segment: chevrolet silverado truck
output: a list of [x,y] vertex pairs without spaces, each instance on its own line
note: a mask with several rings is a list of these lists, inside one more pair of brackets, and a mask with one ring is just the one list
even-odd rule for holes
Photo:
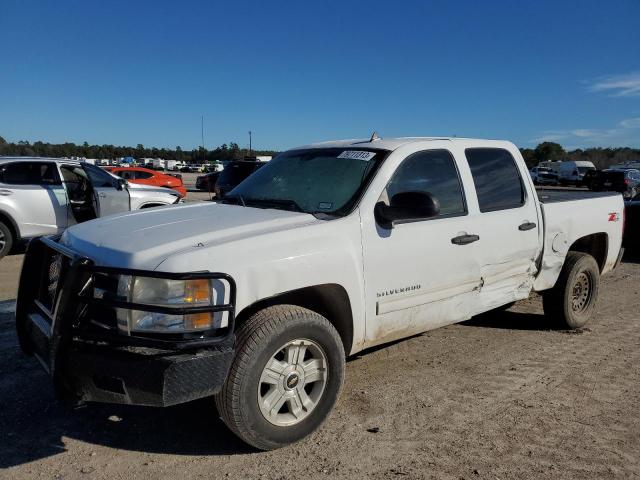
[[243,181],[218,204],[203,203],[120,214],[70,227],[61,237],[46,237],[30,242],[23,266],[16,309],[17,332],[24,353],[35,355],[49,373],[59,397],[74,402],[109,402],[163,407],[213,395],[220,417],[237,436],[258,449],[274,449],[302,439],[319,427],[335,405],[344,379],[345,357],[374,346],[461,321],[528,297],[533,291],[542,293],[544,312],[561,328],[581,328],[593,314],[601,277],[620,262],[624,205],[620,194],[579,191],[547,191],[537,194],[519,150],[510,142],[453,138],[381,138],[315,144],[283,153]]

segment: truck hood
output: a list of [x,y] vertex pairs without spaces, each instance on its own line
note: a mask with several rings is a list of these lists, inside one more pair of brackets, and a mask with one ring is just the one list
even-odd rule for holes
[[319,221],[312,214],[211,203],[190,204],[130,212],[89,221],[69,228],[62,236],[61,242],[80,254],[89,258],[98,265],[153,270],[164,260],[173,254],[201,247],[212,247],[233,241],[255,238],[258,243],[260,235],[296,228]]

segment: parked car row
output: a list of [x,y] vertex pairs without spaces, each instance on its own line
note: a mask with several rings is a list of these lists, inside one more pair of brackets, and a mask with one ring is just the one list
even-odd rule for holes
[[585,186],[585,182],[591,173],[596,170],[595,166],[590,161],[565,161],[561,162],[542,162],[537,166],[530,169],[530,174],[532,179],[536,185],[564,185]]
[[160,187],[170,188],[178,192],[182,197],[186,197],[187,191],[183,183],[181,176],[175,175],[165,174],[161,172],[141,167],[104,167],[104,169],[114,174],[131,182],[146,185],[150,185]]
[[640,243],[640,169],[633,167],[619,166],[604,170],[596,170],[588,172],[583,181],[584,185],[594,192],[619,192],[622,196],[625,202],[624,247],[631,250],[639,249]]
[[231,190],[256,171],[266,164],[266,162],[254,161],[234,161],[226,164],[225,168],[220,172],[213,172],[200,176],[196,180],[196,189],[203,190],[215,193],[216,198],[221,199]]
[[585,183],[588,188],[593,191],[613,191],[621,193],[625,199],[635,198],[640,191],[640,170],[633,168],[614,168],[600,171],[591,172]]
[[60,233],[68,227],[91,219],[122,212],[178,203],[182,197],[178,192],[169,189],[131,183],[91,164],[67,159],[16,157],[1,157],[0,162],[0,258],[9,253],[13,246],[38,236]]

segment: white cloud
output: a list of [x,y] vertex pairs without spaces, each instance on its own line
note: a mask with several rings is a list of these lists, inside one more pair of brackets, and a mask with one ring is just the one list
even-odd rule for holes
[[632,118],[626,119],[620,122],[620,126],[624,128],[640,128],[640,117],[634,117],[636,118]]
[[638,143],[638,139],[640,127],[640,117],[635,117],[622,120],[615,127],[607,129],[579,128],[568,130],[553,130],[542,132],[538,137],[531,140],[532,145],[547,141],[564,143],[568,142],[596,146],[606,146],[619,145],[630,146]]
[[607,76],[592,84],[589,89],[594,92],[604,92],[609,93],[613,96],[617,97],[640,96],[640,71],[627,74]]

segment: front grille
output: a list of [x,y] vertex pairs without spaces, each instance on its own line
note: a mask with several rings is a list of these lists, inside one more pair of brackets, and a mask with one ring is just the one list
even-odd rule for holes
[[[79,256],[72,250],[49,236],[32,240],[25,256],[16,309],[17,326],[20,335],[29,335],[28,331],[22,329],[20,319],[24,324],[32,312],[51,327],[51,335],[60,338],[71,338],[88,341],[111,342],[118,344],[175,350],[206,347],[226,341],[233,336],[236,290],[235,282],[229,274],[213,272],[197,272],[175,273],[148,271],[113,267],[95,266],[90,259]],[[162,304],[137,304],[118,294],[118,278],[123,275],[164,278],[172,280],[217,279],[225,281],[229,289],[229,303],[207,306],[170,307]],[[169,334],[139,333],[123,336],[118,329],[118,314],[119,310],[140,310],[175,315],[208,312],[223,312],[227,314],[228,324],[226,328],[213,328],[207,331],[181,334]]]
[[[108,301],[121,300],[126,300],[126,298],[121,298],[117,296],[118,280],[118,276],[101,273],[95,273],[92,277],[92,291],[88,291],[86,295],[91,295],[96,298]],[[117,324],[116,309],[102,305],[89,304],[88,307],[87,317],[92,320],[92,324],[102,329],[117,330]]]
[[51,316],[53,315],[57,299],[60,292],[60,288],[63,284],[65,275],[69,265],[69,260],[66,256],[51,249],[46,249],[45,254],[43,259],[39,285],[37,286],[38,296],[37,298],[40,304],[47,312]]

